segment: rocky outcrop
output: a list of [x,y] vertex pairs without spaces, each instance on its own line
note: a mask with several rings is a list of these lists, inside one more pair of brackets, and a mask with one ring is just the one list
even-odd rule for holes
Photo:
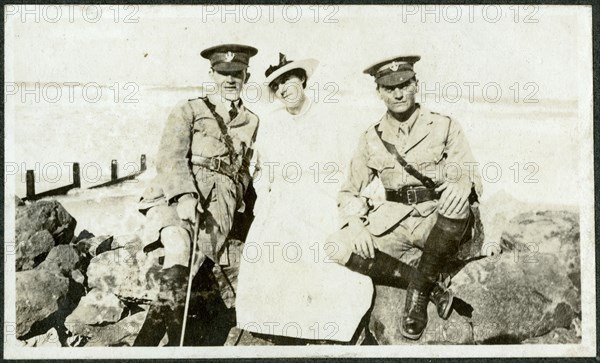
[[92,289],[87,295],[82,298],[76,308],[65,320],[65,326],[71,326],[80,324],[87,325],[97,325],[107,323],[115,323],[121,319],[125,310],[125,305],[116,295],[95,289]]
[[22,337],[29,333],[35,323],[39,323],[49,318],[58,311],[65,307],[65,302],[69,288],[69,280],[56,271],[36,270],[16,272],[16,318],[17,316],[16,331],[17,337]]
[[[578,214],[565,211],[528,211],[497,217],[502,230],[494,232],[497,247],[501,254],[471,261],[454,276],[450,288],[456,296],[452,314],[448,320],[439,319],[432,303],[428,306],[429,324],[420,341],[406,340],[399,331],[405,294],[404,290],[378,286],[369,327],[379,344],[535,344],[576,343],[581,341],[580,255]],[[160,254],[143,253],[141,240],[135,234],[95,236],[86,231],[73,239],[74,220],[57,202],[41,201],[17,206],[17,267],[16,280],[17,336],[23,346],[109,346],[132,345],[145,318],[149,305],[157,296]],[[229,250],[230,267],[213,269],[215,279],[196,286],[201,292],[205,309],[197,314],[198,324],[207,328],[198,332],[207,345],[273,345],[269,339],[242,332],[233,326],[237,276],[243,244],[233,240]],[[477,223],[476,242],[471,247],[479,249],[484,245],[483,226]],[[463,255],[473,255],[473,250],[464,250]]]
[[67,244],[72,240],[77,221],[56,201],[40,201],[19,206],[17,204],[16,213],[16,224],[15,228],[16,240],[16,251],[17,271],[27,270],[33,268],[43,261],[50,250],[54,245]]
[[112,241],[110,249],[92,258],[87,269],[87,279],[89,287],[112,293],[122,299],[129,301],[146,303],[155,299],[158,292],[158,273],[161,268],[157,257],[143,252],[141,240],[135,235],[115,237]]

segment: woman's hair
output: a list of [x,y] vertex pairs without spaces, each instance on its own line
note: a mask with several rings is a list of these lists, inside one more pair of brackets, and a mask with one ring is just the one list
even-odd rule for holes
[[284,73],[271,82],[270,86],[274,83],[276,83],[280,80],[285,78],[289,78],[290,76],[294,76],[298,78],[299,79],[303,80],[302,85],[303,89],[307,88],[306,87],[307,81],[307,75],[304,69],[298,68],[296,68],[291,70]]

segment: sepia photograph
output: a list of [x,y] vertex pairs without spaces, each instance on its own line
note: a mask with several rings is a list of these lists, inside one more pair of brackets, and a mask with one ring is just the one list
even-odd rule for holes
[[333,357],[590,357],[597,356],[594,175],[592,6],[510,5],[228,5],[4,5],[4,357],[8,359],[79,359]]

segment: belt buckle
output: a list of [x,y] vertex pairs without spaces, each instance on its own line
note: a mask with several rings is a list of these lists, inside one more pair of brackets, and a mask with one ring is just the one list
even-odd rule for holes
[[410,188],[406,190],[407,200],[408,204],[411,205],[416,204],[417,202],[417,193],[415,189],[414,188]]

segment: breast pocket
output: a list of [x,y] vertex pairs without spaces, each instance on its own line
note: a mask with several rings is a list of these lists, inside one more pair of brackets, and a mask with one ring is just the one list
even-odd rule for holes
[[397,162],[391,154],[389,155],[374,155],[370,157],[367,161],[367,166],[376,172],[383,185],[387,189],[392,189],[397,188],[400,184],[402,180],[401,170],[401,166]]
[[219,138],[221,133],[217,123],[214,118],[200,118],[195,120],[193,126],[193,131],[195,135],[198,134],[198,136],[210,136],[217,139]]

